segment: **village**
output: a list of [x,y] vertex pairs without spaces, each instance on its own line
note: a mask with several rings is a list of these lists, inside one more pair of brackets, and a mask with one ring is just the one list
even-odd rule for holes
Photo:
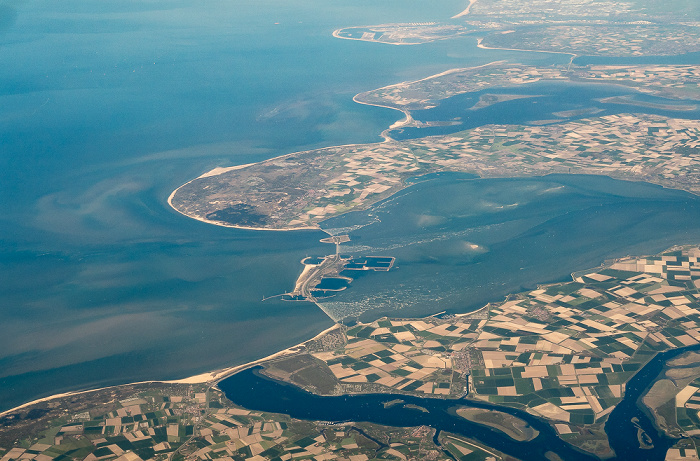
[[[583,448],[598,449],[605,439],[601,424],[624,396],[626,383],[656,352],[700,344],[700,249],[686,248],[651,257],[622,259],[606,267],[576,274],[573,282],[548,286],[510,297],[503,303],[489,305],[475,313],[448,318],[404,319],[381,319],[370,324],[360,324],[346,331],[347,342],[339,348],[311,353],[334,375],[336,386],[330,393],[397,392],[441,398],[470,398],[523,409],[551,421],[562,438]],[[697,397],[700,393],[698,385],[689,382],[688,387],[676,389],[664,402],[675,399],[684,436],[700,436]]]
[[[0,446],[0,461],[25,460],[46,461],[51,460],[124,461],[161,460],[194,461],[220,459],[225,461],[244,460],[252,461],[306,459],[321,461],[365,461],[378,458],[402,461],[425,459],[446,460],[452,459],[433,443],[434,429],[428,427],[392,428],[366,423],[334,424],[296,420],[284,415],[251,411],[232,405],[220,392],[205,385],[171,385],[164,388],[154,384],[132,392],[130,386],[115,388],[110,392],[132,396],[120,400],[91,403],[80,407],[80,413],[70,413],[76,406],[63,403],[60,418],[49,418],[43,431],[17,441],[13,448]],[[494,451],[464,437],[443,433],[440,437],[444,448],[454,456],[474,455],[476,459],[487,459]]]
[[619,114],[544,125],[488,125],[453,134],[398,142],[334,147],[283,156],[240,169],[201,178],[184,185],[174,193],[172,203],[177,210],[191,217],[225,226],[239,226],[237,221],[212,220],[212,213],[242,204],[267,217],[255,228],[278,229],[317,228],[320,221],[353,210],[364,209],[406,187],[409,178],[440,171],[468,172],[484,177],[540,176],[553,173],[605,175],[619,179],[643,181],[696,193],[700,190],[700,179],[697,166],[700,153],[700,121],[639,114]]

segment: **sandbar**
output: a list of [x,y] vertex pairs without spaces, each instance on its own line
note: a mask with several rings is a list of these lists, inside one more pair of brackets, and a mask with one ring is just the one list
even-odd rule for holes
[[451,19],[454,19],[462,17],[468,15],[470,12],[471,7],[479,0],[470,0],[469,4],[466,8],[466,9],[459,13],[451,17]]

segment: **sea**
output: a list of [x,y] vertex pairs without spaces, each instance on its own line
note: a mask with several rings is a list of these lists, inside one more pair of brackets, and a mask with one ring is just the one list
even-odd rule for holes
[[491,302],[503,301],[507,295],[533,289],[542,284],[570,281],[572,272],[597,267],[606,260],[631,255],[655,254],[678,244],[698,243],[700,235],[700,198],[684,191],[665,189],[660,186],[590,175],[552,175],[530,178],[479,179],[463,173],[439,173],[418,178],[419,182],[365,211],[354,212],[324,221],[321,225],[332,233],[348,230],[351,241],[342,246],[342,251],[353,256],[389,256],[397,258],[390,272],[342,272],[354,279],[348,289],[320,301],[323,309],[336,319],[371,321],[384,315],[392,317],[418,317],[438,313],[456,314],[476,310]]
[[[334,316],[427,315],[443,310],[469,310],[541,281],[564,280],[570,272],[628,252],[657,251],[666,244],[690,242],[697,236],[697,199],[684,193],[600,178],[553,177],[511,180],[486,180],[450,175],[416,179],[416,186],[366,212],[342,217],[326,226],[352,228],[349,252],[397,256],[397,271],[371,274],[355,281],[342,295],[346,310],[266,298],[292,289],[304,258],[332,253],[333,247],[318,241],[327,235],[321,231],[267,232],[220,228],[186,218],[167,206],[167,196],[179,185],[215,167],[251,163],[287,153],[332,145],[380,141],[379,133],[404,115],[392,110],[355,104],[354,94],[402,81],[419,79],[452,68],[480,65],[499,60],[540,65],[567,64],[568,56],[478,49],[474,35],[410,47],[336,39],[331,36],[336,28],[372,24],[443,21],[467,7],[465,0],[248,0],[196,2],[192,0],[65,0],[61,2],[22,1],[0,2],[0,98],[0,411],[55,393],[154,379],[176,379],[261,358],[311,337],[332,325]],[[453,205],[431,206],[439,191],[459,194]],[[419,300],[411,294],[423,287],[446,296]],[[389,290],[401,297],[405,311],[387,304]],[[596,222],[595,239],[579,227]],[[421,226],[404,228],[412,218]]]

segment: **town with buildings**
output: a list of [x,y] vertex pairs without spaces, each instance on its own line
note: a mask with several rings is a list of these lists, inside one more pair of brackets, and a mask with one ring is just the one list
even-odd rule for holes
[[397,142],[333,147],[282,156],[243,168],[196,179],[179,188],[172,196],[171,205],[185,215],[219,225],[274,229],[315,228],[322,220],[353,210],[364,209],[406,187],[406,179],[438,171],[468,172],[484,177],[538,176],[554,173],[597,174],[628,180],[643,181],[696,193],[699,189],[700,121],[639,114],[618,114],[539,126],[529,125],[488,125],[453,134]]
[[533,17],[551,19],[555,19],[576,17],[581,18],[593,18],[635,14],[642,14],[639,7],[630,1],[600,0],[602,1],[579,0],[535,0],[527,2],[520,2],[516,0],[477,0],[472,6],[470,14],[478,16],[489,16],[498,17],[509,16],[529,18]]
[[[214,224],[237,227],[275,229],[316,228],[322,220],[353,210],[364,209],[406,187],[405,179],[437,171],[454,171],[475,173],[484,177],[505,177],[559,173],[601,174],[623,179],[646,181],[697,193],[696,167],[699,124],[696,120],[657,115],[627,113],[595,117],[597,107],[553,113],[551,119],[522,125],[487,125],[447,135],[397,141],[391,138],[392,132],[425,124],[412,119],[411,111],[429,109],[456,95],[498,88],[506,88],[546,81],[614,84],[637,90],[641,94],[686,101],[685,105],[660,107],[680,111],[698,109],[692,102],[700,100],[700,74],[696,66],[674,65],[539,67],[498,62],[483,66],[451,70],[417,81],[400,83],[359,94],[355,98],[356,102],[401,110],[407,118],[384,132],[386,142],[331,147],[285,155],[241,168],[219,168],[178,188],[170,197],[171,206],[185,215]],[[600,105],[607,103],[627,103],[632,111],[635,105],[659,106],[625,97],[601,100]],[[485,93],[474,109],[517,97],[499,94],[491,98]]]
[[[611,452],[602,425],[623,396],[627,382],[658,352],[700,344],[700,248],[677,247],[655,256],[622,258],[599,268],[573,274],[573,280],[510,296],[502,303],[490,304],[473,313],[412,319],[381,319],[371,323],[337,328],[295,349],[295,353],[264,362],[264,373],[314,392],[333,395],[377,392],[469,401],[481,401],[521,409],[550,422],[562,439],[585,451],[599,455]],[[150,459],[198,460],[217,459],[240,460],[299,459],[363,461],[373,459],[446,459],[444,449],[461,459],[470,453],[479,454],[474,459],[505,459],[503,455],[462,436],[442,434],[440,448],[433,443],[434,430],[428,427],[392,428],[364,423],[332,423],[294,420],[288,416],[251,411],[231,404],[211,382],[198,384],[143,383],[85,392],[36,403],[2,416],[1,461],[71,459],[136,461]],[[700,432],[700,353],[689,352],[669,362],[643,399],[662,430],[683,440],[670,452],[680,459],[692,451]],[[466,419],[506,432],[511,437],[529,440],[538,435],[520,419],[511,415],[464,409],[458,413]]]
[[642,93],[680,100],[700,101],[700,70],[694,65],[616,65],[561,66],[541,67],[497,61],[483,66],[453,69],[416,81],[402,82],[358,94],[354,100],[367,104],[390,107],[402,111],[421,110],[435,107],[442,100],[461,94],[486,90],[494,88],[506,88],[546,81],[564,81],[624,85],[636,89]]
[[[612,84],[681,102],[674,110],[695,110],[700,97],[700,69],[695,65],[575,65],[574,56],[667,56],[700,51],[700,25],[669,12],[639,8],[639,1],[589,0],[477,0],[449,23],[388,24],[337,29],[336,38],[396,45],[418,45],[472,33],[481,48],[546,51],[573,55],[568,65],[538,67],[501,61],[478,67],[453,69],[416,81],[400,83],[357,94],[355,102],[402,111],[406,118],[385,131],[383,143],[338,146],[288,154],[240,168],[219,168],[179,187],[170,198],[170,205],[184,215],[217,225],[267,230],[318,229],[321,221],[354,210],[363,210],[407,187],[411,178],[437,172],[467,172],[483,177],[527,177],[556,173],[604,175],[623,180],[641,181],[700,194],[700,120],[629,112],[598,116],[598,107],[553,113],[551,119],[521,124],[489,124],[444,135],[404,140],[393,139],[391,134],[427,123],[413,119],[412,111],[431,109],[456,95],[544,82]],[[523,411],[549,423],[563,441],[602,458],[613,455],[603,425],[624,397],[628,383],[657,353],[700,344],[700,248],[679,247],[654,256],[622,258],[601,267],[573,274],[573,281],[538,287],[466,314],[437,315],[418,319],[382,318],[368,323],[338,324],[334,330],[264,364],[263,374],[324,396],[379,393],[460,401],[459,416],[526,442],[539,434],[512,414],[468,408],[469,401]],[[31,460],[143,461],[266,460],[509,460],[507,456],[477,441],[424,426],[399,428],[360,422],[304,421],[285,415],[248,410],[229,402],[213,381],[191,384],[140,383],[61,396],[15,409],[0,416],[0,461]],[[700,353],[690,351],[668,362],[641,399],[660,431],[678,440],[666,459],[697,459],[700,440]],[[342,270],[370,270],[366,264],[334,254],[312,263],[309,258],[291,296],[314,301],[323,278],[338,277]],[[522,96],[483,93],[474,110]],[[440,120],[429,123],[460,125],[459,120]],[[387,271],[395,260],[381,257]],[[598,102],[625,102],[624,96]],[[398,399],[385,405],[404,404]]]
[[[343,423],[312,422],[293,419],[285,415],[250,411],[233,405],[218,391],[206,385],[152,385],[110,387],[110,393],[118,399],[101,401],[102,394],[72,398],[72,403],[60,400],[52,401],[50,406],[39,404],[44,414],[40,416],[33,430],[12,432],[18,439],[10,440],[11,422],[4,420],[2,424],[6,431],[0,442],[0,461],[96,460],[123,461],[157,460],[200,461],[219,459],[226,461],[243,460],[257,461],[268,460],[364,461],[382,459],[402,461],[415,460],[447,460],[472,454],[472,459],[505,459],[496,451],[464,437],[453,434],[440,434],[441,448],[432,441],[436,430],[426,426],[397,428],[359,422]],[[14,413],[23,417],[38,409],[31,409]]]
[[333,35],[338,38],[398,45],[417,45],[437,40],[453,38],[474,31],[481,47],[488,48],[510,49],[592,56],[668,56],[695,52],[700,50],[700,30],[697,23],[683,16],[657,5],[641,5],[634,1],[574,1],[566,0],[521,2],[516,0],[472,0],[466,10],[454,16],[451,23],[384,24],[375,26],[355,26],[336,30]]
[[396,45],[417,45],[434,41],[451,38],[465,33],[469,30],[464,26],[449,24],[440,24],[432,22],[426,23],[387,24],[372,26],[359,26],[340,29],[334,31],[333,36],[337,38],[382,43]]
[[548,25],[532,29],[528,28],[512,31],[492,32],[481,41],[481,46],[492,48],[517,49],[569,53],[573,55],[602,56],[658,56],[675,55],[700,51],[700,27],[681,24],[658,25],[648,23],[632,25],[622,28],[618,24],[598,25]]
[[602,56],[658,56],[679,55],[700,50],[700,38],[698,24],[674,9],[666,7],[661,2],[564,0],[539,0],[528,2],[513,0],[477,0],[471,7],[464,23],[483,32],[481,47],[513,49],[547,52],[569,53],[573,55]]
[[[576,274],[572,282],[552,285],[509,297],[504,303],[488,305],[475,313],[447,318],[385,319],[348,328],[345,342],[333,348],[310,352],[317,362],[297,358],[286,359],[287,381],[300,385],[294,378],[293,360],[308,374],[314,366],[318,377],[324,376],[326,394],[341,394],[374,392],[407,394],[438,398],[469,398],[522,409],[552,422],[561,438],[586,450],[605,452],[606,437],[602,430],[606,418],[624,396],[626,382],[659,351],[700,344],[700,249],[682,248],[651,257],[622,259],[608,266]],[[661,403],[673,400],[672,426],[679,426],[677,436],[689,437],[700,436],[699,405],[695,401],[700,392],[696,379],[700,374],[700,357],[695,357],[694,367],[671,362],[669,374],[685,373],[688,386],[678,388]],[[275,373],[271,363],[272,377],[286,378]]]

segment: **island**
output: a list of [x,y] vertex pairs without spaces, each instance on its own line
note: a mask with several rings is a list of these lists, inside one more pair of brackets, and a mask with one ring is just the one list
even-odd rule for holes
[[464,25],[446,24],[440,24],[432,22],[426,23],[392,24],[387,24],[372,26],[359,26],[340,29],[334,31],[333,36],[337,38],[389,44],[394,45],[417,45],[439,40],[449,39],[467,33],[468,29]]
[[183,215],[214,224],[233,227],[282,230],[318,228],[321,221],[349,211],[365,209],[407,187],[407,179],[439,171],[456,171],[474,173],[482,177],[538,176],[554,173],[599,174],[621,179],[644,181],[697,193],[700,189],[698,162],[700,149],[700,121],[639,114],[620,114],[540,126],[488,125],[450,135],[365,145],[341,146],[285,155],[243,168],[216,174],[207,174],[180,187],[170,196],[170,204]]
[[[412,118],[411,111],[434,107],[443,101],[461,94],[499,87],[518,87],[540,81],[615,84],[649,95],[663,96],[672,100],[700,100],[700,74],[695,66],[590,66],[568,70],[564,68],[539,68],[498,62],[473,68],[450,70],[419,81],[401,83],[359,94],[354,99],[359,102],[395,109],[406,113],[406,120],[384,133],[385,141],[381,143],[339,146],[287,154],[251,165],[215,169],[183,185],[171,194],[168,202],[177,211],[192,218],[222,226],[269,230],[317,229],[323,220],[351,211],[365,209],[405,188],[410,178],[441,171],[469,172],[484,177],[538,176],[552,173],[601,174],[615,178],[648,182],[698,193],[698,137],[700,122],[694,119],[635,113],[595,116],[601,109],[591,108],[569,112],[556,112],[552,116],[566,118],[527,125],[486,125],[446,135],[396,141],[391,138],[391,130],[423,126]],[[484,95],[477,108],[521,98],[510,95]],[[630,108],[654,105],[627,99]],[[697,106],[685,104],[676,107],[681,113]],[[587,114],[588,118],[566,119]]]
[[[494,301],[473,312],[435,314],[424,318],[383,317],[363,323],[347,319],[306,342],[255,362],[174,382],[144,382],[49,397],[0,413],[0,460],[247,460],[395,460],[630,459],[644,453],[676,459],[697,459],[700,440],[700,247],[686,244],[649,256],[627,256],[572,275],[570,281],[539,286]],[[643,181],[698,194],[700,190],[700,119],[691,116],[700,102],[700,69],[692,64],[620,64],[614,57],[671,56],[700,51],[699,24],[655,1],[470,0],[465,10],[444,22],[406,23],[344,27],[332,33],[336,38],[367,42],[362,46],[405,45],[420,46],[440,40],[474,39],[479,47],[564,54],[565,65],[530,65],[501,61],[474,67],[449,69],[418,80],[401,82],[356,94],[355,102],[400,111],[403,117],[382,133],[383,142],[338,146],[288,153],[254,164],[217,167],[177,188],[168,199],[170,206],[185,216],[219,226],[272,231],[321,229],[325,220],[351,211],[364,210],[410,186],[418,178],[436,172],[467,172],[484,178],[541,176],[553,173],[603,175],[630,181]],[[621,94],[598,98],[592,104],[553,111],[544,118],[520,123],[489,123],[469,127],[461,115],[423,120],[417,113],[447,106],[454,98],[475,95],[469,114],[542,98],[533,85],[540,83],[619,88]],[[300,276],[283,299],[316,302],[344,290],[353,279],[352,271],[394,271],[396,260],[391,255],[344,255],[341,250],[349,235],[329,232],[322,242],[335,245],[335,253],[304,257]],[[575,58],[582,55],[609,58],[604,64],[579,64]],[[421,128],[448,128],[450,133],[421,137]],[[289,394],[315,404],[298,408]],[[627,110],[603,115],[607,107],[621,105]],[[330,415],[325,411],[342,408],[349,417]]]

